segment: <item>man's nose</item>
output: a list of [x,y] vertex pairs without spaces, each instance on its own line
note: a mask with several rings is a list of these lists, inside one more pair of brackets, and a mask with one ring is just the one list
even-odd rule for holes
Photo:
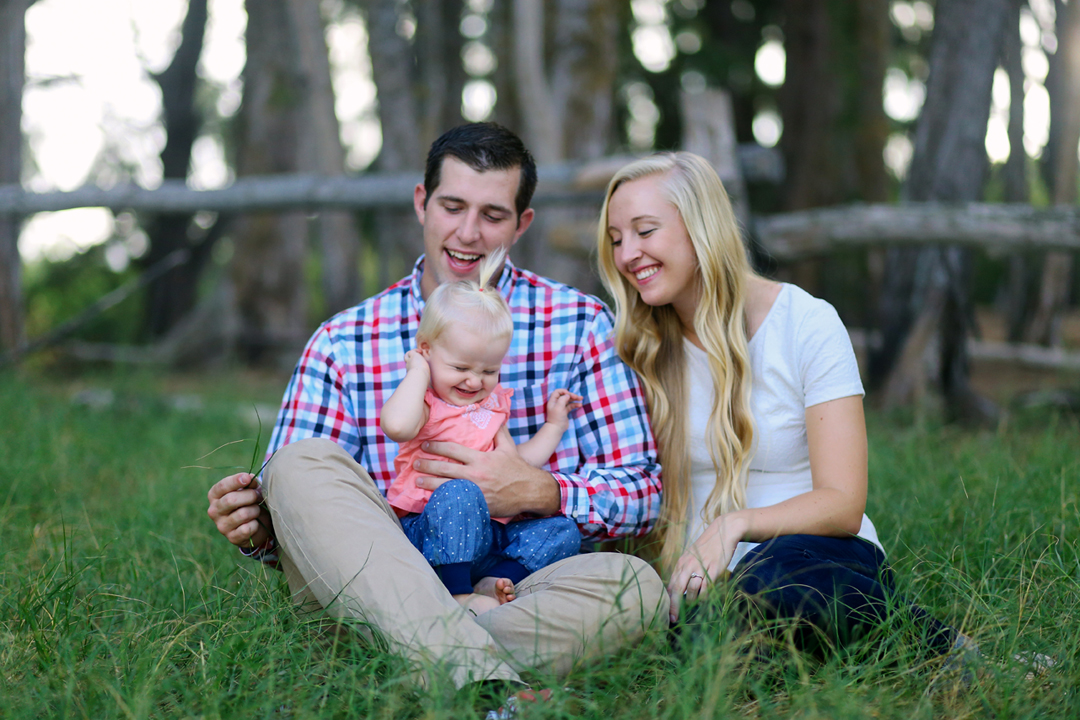
[[479,214],[470,211],[464,214],[458,227],[457,232],[460,240],[465,243],[470,243],[475,242],[480,239],[480,221]]

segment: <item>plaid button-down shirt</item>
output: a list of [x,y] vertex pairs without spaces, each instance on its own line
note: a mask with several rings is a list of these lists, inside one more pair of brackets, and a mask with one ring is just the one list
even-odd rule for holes
[[[499,378],[502,386],[514,389],[508,427],[516,443],[524,442],[544,424],[546,401],[551,391],[563,387],[584,397],[583,408],[572,415],[570,426],[546,468],[561,487],[561,511],[580,525],[584,537],[600,539],[645,533],[652,527],[660,508],[660,469],[642,392],[635,374],[617,357],[612,341],[613,327],[610,313],[600,300],[507,263],[498,285],[512,312],[515,332]],[[310,437],[330,438],[348,451],[370,474],[384,495],[392,480],[398,445],[382,433],[379,424],[380,409],[406,374],[404,354],[415,346],[415,336],[424,304],[421,292],[422,256],[411,274],[383,292],[330,319],[312,336],[290,380],[269,446],[269,454],[287,444]]]

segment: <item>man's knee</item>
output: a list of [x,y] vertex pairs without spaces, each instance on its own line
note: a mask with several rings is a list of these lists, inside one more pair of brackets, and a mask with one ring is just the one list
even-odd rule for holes
[[668,608],[668,597],[664,583],[650,564],[635,556],[618,553],[601,552],[584,555],[579,558],[587,558],[587,572],[607,581],[616,609],[630,611],[646,626],[667,618]]
[[371,477],[346,450],[333,441],[323,438],[307,438],[287,445],[277,450],[267,464],[262,477],[267,506],[277,522],[277,515],[283,511],[296,512],[306,515],[312,512],[328,512],[343,499],[372,502],[388,513],[392,512]]
[[271,471],[293,466],[325,461],[336,456],[342,456],[351,457],[340,445],[326,438],[306,438],[286,445],[278,449],[267,463],[266,470]]

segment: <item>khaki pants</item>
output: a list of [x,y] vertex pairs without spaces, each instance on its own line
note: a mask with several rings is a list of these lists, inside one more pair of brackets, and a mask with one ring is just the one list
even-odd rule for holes
[[[282,562],[295,602],[309,609],[321,607],[333,617],[358,619],[371,626],[401,654],[429,668],[440,667],[449,671],[456,686],[487,679],[518,680],[518,671],[536,667],[564,675],[576,659],[606,654],[640,639],[649,627],[667,618],[667,597],[661,580],[647,564],[635,557],[601,552],[569,558],[535,572],[516,586],[517,599],[477,617],[470,616],[452,598],[424,558],[405,537],[397,517],[366,471],[340,446],[326,439],[307,439],[280,448],[263,473],[266,495],[282,554]],[[430,680],[422,671],[421,681]]]

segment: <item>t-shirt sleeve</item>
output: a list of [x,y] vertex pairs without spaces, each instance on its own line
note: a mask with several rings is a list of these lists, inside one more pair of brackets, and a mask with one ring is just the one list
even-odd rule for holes
[[799,366],[804,392],[804,408],[840,398],[864,394],[856,358],[848,332],[833,307],[823,300],[813,299],[811,307],[800,326],[796,341]]

